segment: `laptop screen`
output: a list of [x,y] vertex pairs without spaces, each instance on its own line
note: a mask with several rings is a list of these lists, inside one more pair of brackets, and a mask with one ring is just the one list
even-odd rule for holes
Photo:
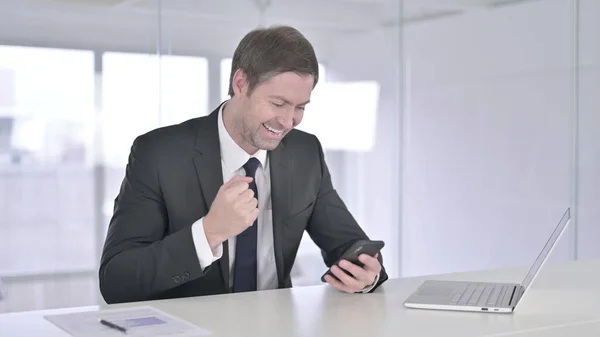
[[539,270],[547,258],[552,249],[555,245],[559,238],[562,234],[570,221],[570,208],[568,208],[552,234],[532,266],[529,271],[527,275],[521,284],[525,291],[528,289]]

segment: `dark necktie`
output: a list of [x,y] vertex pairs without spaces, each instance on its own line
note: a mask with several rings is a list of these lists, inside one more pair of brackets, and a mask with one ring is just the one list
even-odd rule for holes
[[[257,220],[255,220],[252,226],[251,226],[241,233],[237,235],[234,268],[234,273],[233,292],[240,292],[253,291],[257,290]],[[248,185],[254,192],[255,196],[258,200],[258,193],[255,181],[255,174],[260,162],[255,158],[250,158],[247,163],[243,166],[246,172],[246,177],[252,177],[253,181]]]

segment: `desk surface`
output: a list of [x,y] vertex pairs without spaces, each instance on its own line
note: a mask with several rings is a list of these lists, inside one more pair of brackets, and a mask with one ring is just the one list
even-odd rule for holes
[[[409,309],[403,308],[403,301],[427,278],[456,280],[520,282],[526,273],[527,269],[519,268],[389,280],[373,294],[349,294],[341,293],[326,285],[240,294],[221,295],[108,306],[117,307],[140,305],[150,305],[198,325],[213,332],[213,336],[361,336],[554,336],[600,336],[600,259],[546,265],[514,314],[449,312]],[[69,336],[44,319],[44,315],[57,313],[96,310],[97,306],[88,307],[0,314],[0,336],[29,336],[64,337]]]

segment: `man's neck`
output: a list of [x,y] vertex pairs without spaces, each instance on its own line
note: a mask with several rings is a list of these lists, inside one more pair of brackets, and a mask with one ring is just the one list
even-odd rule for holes
[[225,103],[223,108],[222,115],[224,126],[226,130],[235,143],[239,146],[246,152],[251,155],[252,155],[258,151],[258,149],[245,142],[238,127],[236,127],[235,119],[242,117],[235,115],[240,112],[239,110],[238,103],[232,99]]

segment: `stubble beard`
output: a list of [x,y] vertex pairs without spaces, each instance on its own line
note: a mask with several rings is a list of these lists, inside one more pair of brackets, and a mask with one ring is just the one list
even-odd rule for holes
[[257,126],[252,125],[252,123],[244,118],[244,116],[240,116],[240,117],[236,122],[237,125],[236,128],[238,130],[243,142],[247,144],[248,147],[252,147],[256,150],[267,150],[267,151],[275,149],[278,145],[280,141],[264,139],[260,136],[261,128],[264,128],[260,122]]
[[254,147],[258,149],[270,151],[275,149],[279,145],[280,141],[278,140],[274,140],[264,139],[260,134],[263,127],[261,122],[257,127],[252,128],[247,123],[242,126],[244,137],[249,144]]

